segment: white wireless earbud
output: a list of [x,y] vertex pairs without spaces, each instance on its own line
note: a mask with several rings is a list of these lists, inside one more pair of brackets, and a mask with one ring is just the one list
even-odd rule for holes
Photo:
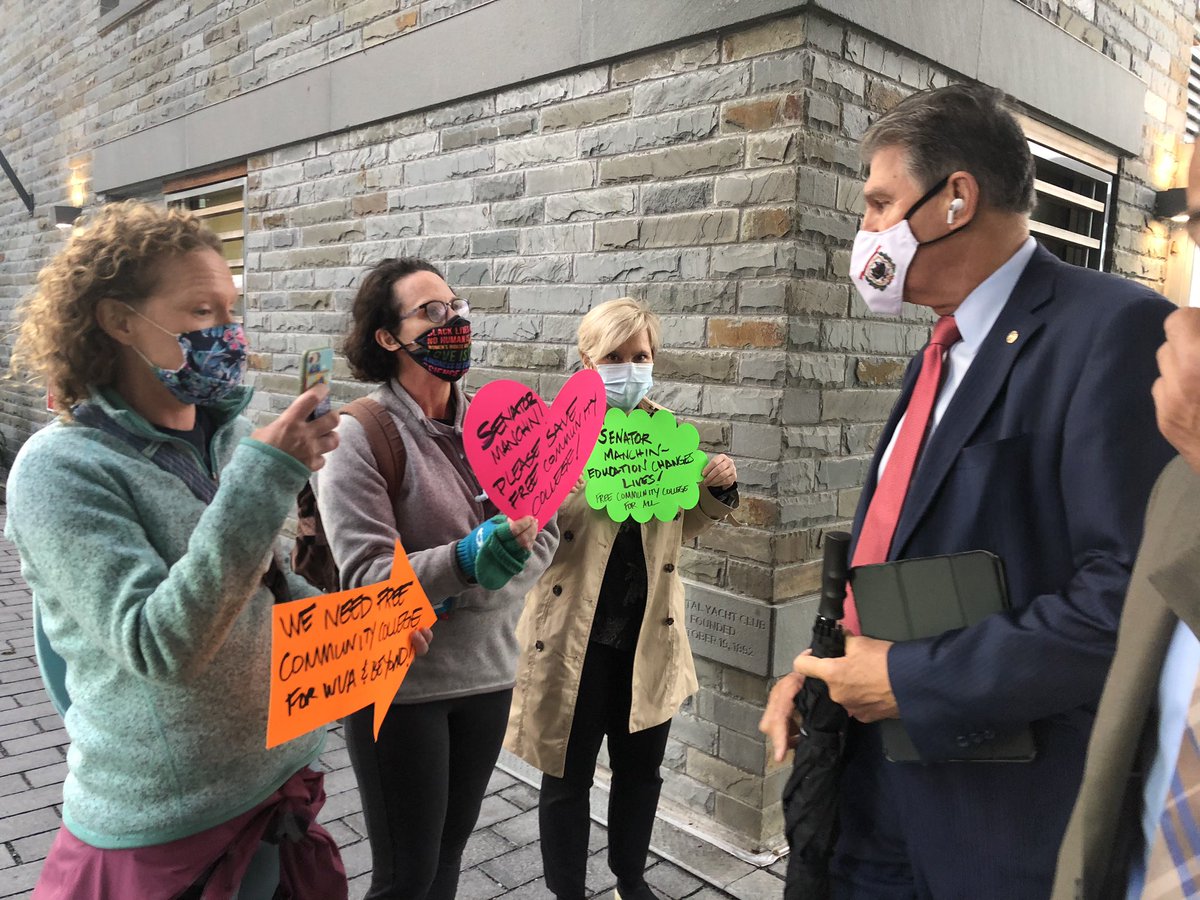
[[954,198],[951,203],[948,209],[947,220],[947,224],[953,224],[956,214],[964,205],[964,200],[961,198]]

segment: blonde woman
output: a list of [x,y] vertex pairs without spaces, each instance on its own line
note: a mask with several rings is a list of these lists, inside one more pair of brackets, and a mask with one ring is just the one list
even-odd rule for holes
[[[587,505],[581,480],[557,513],[561,540],[553,561],[528,597],[517,631],[522,647],[505,747],[543,771],[538,810],[546,885],[561,900],[586,897],[585,874],[589,828],[589,795],[601,740],[607,736],[612,779],[609,809],[609,864],[623,900],[653,898],[643,876],[661,784],[660,770],[672,716],[698,686],[685,627],[684,590],[677,569],[680,546],[730,514],[738,504],[735,465],[726,455],[714,456],[704,468],[700,505],[667,522],[617,523]],[[577,332],[582,365],[597,370],[604,380],[609,407],[660,409],[645,397],[651,388],[654,359],[660,346],[660,319],[636,300],[625,298],[603,302],[584,317]]]
[[236,291],[218,239],[192,216],[131,202],[101,208],[41,273],[36,290],[23,308],[13,366],[52,385],[63,419],[31,437],[18,454],[8,482],[7,534],[17,546],[39,621],[39,662],[70,737],[62,805],[63,821],[32,896],[41,900],[231,897],[268,900],[278,888],[294,898],[346,898],[346,878],[333,840],[314,820],[324,800],[322,776],[308,768],[323,746],[323,729],[265,750],[273,603],[318,593],[275,563],[275,541],[300,487],[337,443],[334,414],[307,421],[328,388],[316,388],[299,397],[276,420],[256,430],[241,414],[252,394],[241,382],[247,350],[242,326],[234,321]]

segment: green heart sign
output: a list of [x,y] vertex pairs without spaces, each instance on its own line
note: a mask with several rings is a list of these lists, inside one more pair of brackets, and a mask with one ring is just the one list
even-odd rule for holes
[[629,413],[613,408],[606,413],[603,429],[585,468],[587,503],[594,509],[605,510],[612,520],[622,522],[631,517],[640,524],[655,518],[665,522],[674,519],[680,509],[692,509],[699,504],[699,485],[707,458],[698,448],[699,434],[692,424],[678,422],[670,412],[658,409],[652,416],[641,408]]

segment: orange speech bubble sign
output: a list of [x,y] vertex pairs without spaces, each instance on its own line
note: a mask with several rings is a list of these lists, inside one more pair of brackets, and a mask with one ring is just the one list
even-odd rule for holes
[[270,748],[300,736],[373,703],[375,737],[413,660],[412,631],[433,625],[437,618],[398,539],[390,579],[358,589],[276,604],[273,614],[272,669],[266,746]]

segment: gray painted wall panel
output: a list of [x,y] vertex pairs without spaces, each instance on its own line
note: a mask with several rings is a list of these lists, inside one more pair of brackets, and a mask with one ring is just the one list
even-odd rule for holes
[[977,77],[981,82],[999,85],[1034,110],[1041,111],[1136,156],[1142,154],[1145,84],[1120,66],[1039,17],[1034,28],[1028,10],[1010,0],[984,0],[982,33],[993,38],[982,42]]
[[333,63],[331,118],[335,131],[447,103],[577,67],[586,62],[579,53],[579,0],[503,0],[430,26]]
[[[186,170],[211,164],[215,160],[240,159],[254,154],[266,147],[296,143],[330,131],[330,67],[321,67],[272,85],[270,90],[255,91],[199,111],[182,119],[186,126]],[[231,128],[232,117],[236,117],[237,124]],[[236,109],[224,109],[231,104],[236,104]]]
[[[766,16],[813,5],[962,74],[1001,87],[1033,108],[1133,155],[1140,154],[1144,87],[1138,78],[1013,0],[924,0],[919,4],[878,3],[873,0],[720,0],[698,5],[690,0],[661,0],[652,5],[636,0],[499,0],[471,11],[98,148],[93,173],[95,191],[104,192],[243,157],[269,149],[510,86]],[[1102,107],[1087,99],[1096,95],[1113,99]],[[1019,44],[1002,36],[1021,33]]]

